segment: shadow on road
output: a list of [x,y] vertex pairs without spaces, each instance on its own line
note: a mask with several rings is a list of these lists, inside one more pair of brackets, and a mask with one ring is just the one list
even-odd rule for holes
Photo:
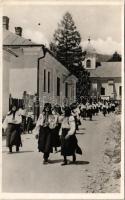
[[15,153],[20,153],[18,154],[23,153],[30,153],[35,151],[20,151],[18,152],[12,152]]
[[60,160],[53,160],[49,161],[49,164],[54,164],[63,162],[63,159],[58,159]]
[[79,127],[79,130],[85,130],[87,129],[83,127]]
[[91,163],[88,161],[77,161],[74,163],[71,162],[70,164],[77,165],[83,165]]
[[33,151],[24,151],[14,152],[14,151],[11,153],[10,153],[7,151],[2,151],[2,153],[7,153],[12,155],[13,154],[28,153],[35,152]]
[[76,135],[80,135],[87,134],[85,132],[76,132]]

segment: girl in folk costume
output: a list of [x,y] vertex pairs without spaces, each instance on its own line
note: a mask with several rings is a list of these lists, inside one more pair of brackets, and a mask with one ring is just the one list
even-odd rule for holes
[[76,130],[79,130],[78,126],[81,125],[80,116],[80,110],[78,106],[74,103],[73,104],[72,103],[70,107],[72,112],[71,111],[72,116],[74,116],[76,126]]
[[19,151],[19,147],[22,145],[21,138],[21,128],[22,118],[16,106],[14,105],[13,104],[12,108],[7,115],[3,123],[3,128],[6,133],[6,146],[9,147],[9,152],[12,153],[12,148],[15,144],[16,147],[16,151],[18,152]]
[[86,120],[86,103],[82,103],[81,106],[81,117],[84,119],[82,120]]
[[96,110],[95,111],[97,116],[99,112],[99,106],[98,102],[95,102],[95,105],[96,109],[95,107]]
[[113,101],[111,103],[111,112],[114,112],[115,110],[115,105]]
[[106,116],[107,110],[106,106],[106,102],[105,101],[102,107],[102,111],[104,116]]
[[59,132],[61,125],[60,121],[59,123],[59,118],[61,114],[61,110],[60,106],[56,105],[52,110],[52,114],[53,116],[50,122],[50,125],[49,126],[51,130],[52,136],[52,145],[55,149],[56,153],[57,151],[57,147],[59,147],[61,145],[60,140]]
[[94,102],[92,104],[92,112],[93,116],[95,116],[96,110],[96,106]]
[[21,107],[20,105],[19,111],[21,115],[22,119],[22,128],[21,126],[22,130],[22,131],[25,135],[26,127],[26,112],[27,112],[23,104]]
[[101,101],[98,102],[99,108],[100,113],[102,111],[102,107],[103,105]]
[[92,108],[92,103],[91,102],[87,104],[87,115],[89,118],[91,122],[92,119],[92,111],[93,113]]
[[73,116],[71,114],[71,109],[69,107],[65,107],[65,112],[64,116],[60,130],[59,134],[61,137],[61,156],[62,154],[64,158],[64,162],[60,165],[67,165],[67,156],[72,156],[73,158],[73,162],[77,161],[76,160],[76,156],[75,153],[83,154],[82,153],[82,152],[80,148],[77,143],[77,139],[75,135],[76,129],[75,120]]
[[33,108],[29,108],[29,110],[27,114],[27,129],[28,135],[30,132],[31,134],[34,127],[34,115],[32,109]]
[[[38,136],[38,148],[39,152],[43,152],[43,160],[44,158],[43,164],[48,164],[48,162],[49,154],[53,152],[52,149],[52,136],[50,126],[52,129],[52,123],[53,119],[51,108],[51,104],[47,103],[44,106],[44,108],[42,114],[41,113],[36,124],[36,126],[34,130],[34,132],[38,132],[39,133]],[[51,122],[51,126],[50,124]]]

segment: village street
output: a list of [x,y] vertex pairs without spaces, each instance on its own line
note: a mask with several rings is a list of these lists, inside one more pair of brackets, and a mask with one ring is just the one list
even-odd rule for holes
[[2,192],[20,192],[26,193],[24,192],[31,193],[29,192],[37,193],[35,192],[42,193],[74,193],[87,192],[85,188],[89,178],[86,174],[88,170],[92,172],[98,169],[98,165],[102,160],[102,155],[104,147],[105,137],[106,139],[106,133],[112,122],[114,114],[110,114],[105,117],[101,114],[98,116],[94,116],[92,121],[87,120],[82,122],[79,132],[78,131],[77,136],[79,144],[83,151],[83,156],[77,154],[77,160],[76,164],[72,164],[65,166],[61,166],[62,159],[63,159],[60,153],[53,153],[50,157],[51,163],[47,165],[43,165],[42,160],[42,154],[38,152],[37,147],[37,141],[34,136],[35,135],[30,134],[22,135],[23,146],[19,153],[8,154],[8,150],[5,146],[5,140],[3,140],[3,177]]

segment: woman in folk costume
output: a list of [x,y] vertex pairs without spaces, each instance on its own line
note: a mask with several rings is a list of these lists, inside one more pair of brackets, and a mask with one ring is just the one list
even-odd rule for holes
[[[52,129],[52,123],[53,119],[51,108],[51,104],[47,103],[44,106],[43,112],[40,115],[36,124],[36,126],[34,130],[34,132],[38,132],[39,133],[38,136],[38,148],[39,152],[42,152],[43,154],[43,160],[44,158],[43,164],[48,164],[48,162],[49,154],[53,152],[52,145],[52,136],[50,126]],[[51,126],[50,124],[51,122]]]
[[79,146],[78,145],[77,139],[75,135],[76,129],[75,120],[73,116],[71,114],[71,109],[69,107],[65,107],[65,112],[64,116],[60,130],[59,134],[61,137],[61,156],[62,154],[64,158],[64,162],[60,165],[67,165],[67,156],[72,156],[73,160],[73,164],[76,160],[76,156],[75,153],[83,154],[82,153],[82,152]]
[[81,105],[81,117],[84,119],[82,120],[86,120],[86,103],[84,101]]
[[96,106],[94,102],[92,102],[92,115],[95,116],[96,110]]
[[80,116],[80,110],[78,106],[76,105],[78,104],[73,103],[73,105],[72,103],[70,107],[72,112],[71,113],[74,117],[76,125],[76,130],[79,130],[79,125],[81,125]]
[[26,110],[23,104],[21,107],[20,105],[19,111],[21,115],[22,119],[22,128],[21,126],[22,130],[22,131],[25,135],[26,127]]
[[107,112],[106,103],[105,101],[102,107],[102,111],[104,116],[106,116]]
[[95,105],[96,108],[94,109],[96,109],[95,112],[97,116],[99,112],[99,105],[97,101],[96,100]]
[[16,147],[16,151],[18,152],[19,151],[19,147],[22,146],[21,137],[21,128],[22,118],[16,106],[14,105],[13,104],[12,108],[7,115],[3,123],[3,128],[6,133],[6,146],[9,147],[9,152],[12,153],[12,148],[15,144]]
[[33,108],[29,108],[29,110],[27,114],[27,129],[28,135],[30,132],[31,134],[34,127],[34,115],[32,109]]
[[60,131],[61,124],[59,120],[59,118],[61,114],[61,107],[57,105],[52,109],[52,115],[53,115],[50,122],[49,128],[51,129],[52,137],[52,146],[54,147],[56,152],[57,152],[57,147],[60,147],[61,143],[60,142],[59,129]]
[[87,115],[89,118],[91,122],[92,119],[92,111],[93,113],[92,108],[92,103],[91,102],[87,104]]

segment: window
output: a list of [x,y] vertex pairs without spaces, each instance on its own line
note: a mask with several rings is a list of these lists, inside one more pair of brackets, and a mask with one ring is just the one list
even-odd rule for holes
[[122,86],[119,86],[119,96],[123,95],[122,94]]
[[44,68],[44,92],[46,92],[46,70]]
[[57,96],[60,96],[60,79],[61,78],[57,77]]
[[103,87],[101,87],[101,95],[105,95],[105,88]]
[[88,59],[86,62],[86,66],[87,68],[91,68],[91,60]]
[[65,86],[65,97],[68,98],[68,83],[66,81]]
[[50,93],[50,72],[48,72],[48,93]]

